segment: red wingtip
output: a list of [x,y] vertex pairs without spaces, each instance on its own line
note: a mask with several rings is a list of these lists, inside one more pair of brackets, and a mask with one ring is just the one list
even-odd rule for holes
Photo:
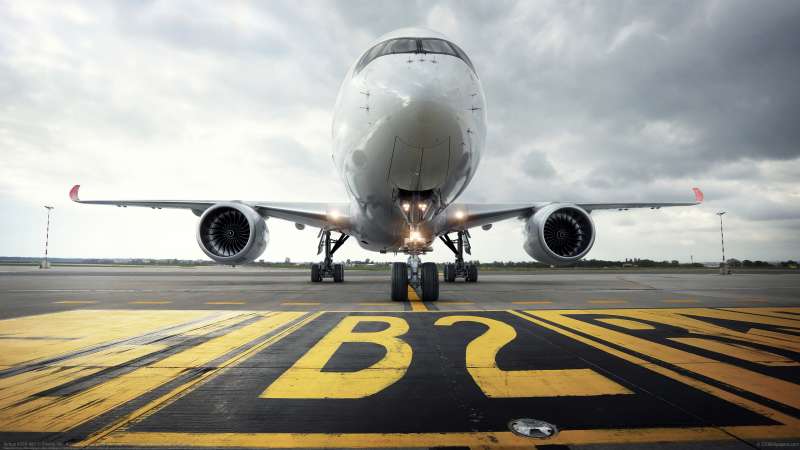
[[80,185],[77,185],[73,186],[69,193],[70,199],[75,202],[79,202],[80,201],[79,196],[79,191]]
[[693,190],[695,195],[695,199],[697,203],[702,203],[704,199],[704,194],[699,188],[695,187],[691,189]]

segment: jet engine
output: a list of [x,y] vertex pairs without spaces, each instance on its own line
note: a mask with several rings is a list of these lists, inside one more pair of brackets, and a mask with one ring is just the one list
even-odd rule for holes
[[567,265],[576,262],[584,257],[589,251],[594,243],[595,233],[595,228],[589,213],[575,204],[550,204],[539,210],[527,220],[525,229],[526,235],[524,249],[531,257],[540,262],[552,265]]
[[237,265],[252,262],[262,254],[266,247],[269,239],[269,233],[264,218],[250,206],[235,202],[222,202],[209,207],[201,216],[197,231],[197,241],[201,249],[213,260],[219,263],[229,265]]

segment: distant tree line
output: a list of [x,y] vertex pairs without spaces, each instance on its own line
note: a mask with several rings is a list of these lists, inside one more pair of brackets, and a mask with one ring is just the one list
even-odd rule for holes
[[741,261],[735,258],[727,259],[727,263],[730,267],[737,268],[771,268],[775,267],[797,269],[799,264],[796,261],[792,260],[783,261],[775,264],[759,260],[754,261],[746,259]]

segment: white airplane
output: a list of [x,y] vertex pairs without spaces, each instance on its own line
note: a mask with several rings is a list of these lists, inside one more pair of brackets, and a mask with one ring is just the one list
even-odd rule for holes
[[333,255],[351,235],[366,250],[408,254],[408,261],[392,263],[391,299],[395,301],[407,301],[408,285],[421,291],[422,301],[435,301],[439,295],[439,281],[436,263],[421,263],[419,256],[431,251],[437,237],[455,254],[455,263],[443,265],[445,283],[464,277],[466,282],[477,282],[479,268],[464,261],[464,252],[470,254],[469,230],[474,227],[491,228],[492,223],[513,218],[525,220],[525,250],[534,260],[553,265],[569,265],[585,257],[595,242],[595,228],[590,213],[595,210],[699,205],[703,198],[701,190],[694,188],[696,202],[672,203],[599,203],[533,202],[521,204],[480,204],[456,202],[478,169],[485,140],[487,119],[484,92],[472,62],[460,47],[438,32],[419,28],[402,28],[380,37],[353,64],[342,83],[335,106],[332,128],[333,158],[351,201],[340,203],[296,203],[261,201],[177,200],[80,200],[76,184],[69,195],[76,203],[188,209],[200,217],[196,235],[199,246],[214,262],[236,265],[254,261],[264,252],[270,236],[264,219],[275,218],[294,222],[299,230],[307,226],[320,228],[318,254],[324,252],[324,261],[311,267],[311,282],[320,282],[324,277],[340,283],[343,279],[343,264],[333,264]]

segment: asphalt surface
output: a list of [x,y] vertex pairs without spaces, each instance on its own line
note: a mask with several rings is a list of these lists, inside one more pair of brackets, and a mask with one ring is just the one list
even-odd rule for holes
[[[421,302],[412,291],[408,302],[390,302],[388,272],[346,272],[344,283],[310,283],[306,271],[215,268],[57,268],[46,270],[0,266],[0,443],[9,448],[110,446],[125,447],[380,447],[600,449],[657,448],[752,448],[800,445],[800,273],[718,274],[689,272],[659,273],[600,271],[481,272],[478,283],[442,284],[439,302]],[[539,439],[518,436],[509,431],[510,420],[530,417],[556,426],[559,432]]]

